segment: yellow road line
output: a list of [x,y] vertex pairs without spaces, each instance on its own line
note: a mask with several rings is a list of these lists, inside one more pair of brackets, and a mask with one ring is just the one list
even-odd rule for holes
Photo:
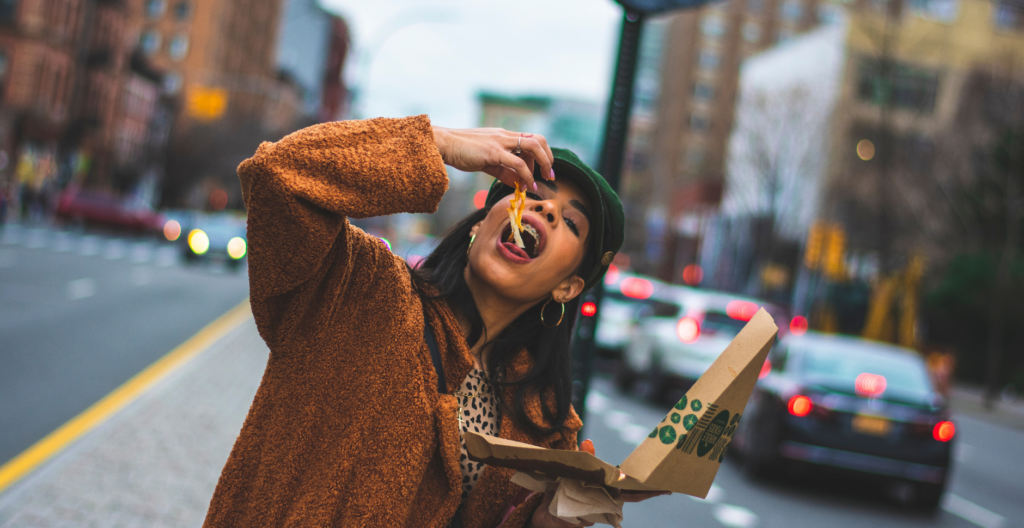
[[247,319],[251,314],[249,299],[247,299],[205,327],[196,334],[81,413],[0,467],[0,493],[87,433],[103,423],[163,379],[203,351]]

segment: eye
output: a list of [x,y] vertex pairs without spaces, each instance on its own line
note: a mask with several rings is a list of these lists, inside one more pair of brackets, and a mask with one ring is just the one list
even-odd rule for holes
[[544,199],[537,194],[533,192],[528,191],[524,193],[526,197],[527,197],[533,200],[540,201]]
[[578,237],[579,235],[579,231],[578,227],[576,223],[573,219],[566,217],[562,217],[570,230]]

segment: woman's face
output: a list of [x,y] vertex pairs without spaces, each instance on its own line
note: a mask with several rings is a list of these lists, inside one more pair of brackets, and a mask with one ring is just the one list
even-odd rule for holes
[[522,249],[510,240],[511,225],[507,209],[513,195],[508,195],[493,206],[483,221],[474,226],[475,240],[470,250],[465,279],[471,288],[485,287],[506,299],[527,304],[532,304],[552,296],[559,302],[566,302],[580,293],[584,281],[574,275],[585,253],[585,244],[591,225],[591,205],[576,185],[567,181],[546,181],[538,179],[538,191],[527,191],[522,221],[523,225],[522,238],[526,248]]

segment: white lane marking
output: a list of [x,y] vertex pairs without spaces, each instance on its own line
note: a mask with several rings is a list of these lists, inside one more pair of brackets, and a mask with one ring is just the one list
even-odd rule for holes
[[125,249],[125,245],[123,241],[118,239],[112,239],[108,241],[104,257],[105,259],[114,260],[124,258],[126,253]]
[[609,405],[609,399],[599,392],[595,390],[591,390],[587,395],[586,404],[586,409],[593,412],[600,413],[607,409]]
[[156,264],[163,267],[172,266],[178,262],[178,249],[174,246],[163,246],[158,249],[156,260]]
[[722,504],[716,506],[712,513],[714,518],[724,525],[733,528],[750,528],[756,525],[757,519],[757,515],[748,509],[738,506]]
[[7,245],[14,245],[19,244],[21,240],[20,233],[20,229],[16,226],[7,225],[9,226],[4,227],[2,231],[2,238],[0,238],[0,243]]
[[712,485],[707,495],[704,499],[692,496],[688,496],[691,500],[706,503],[717,503],[724,500],[725,493],[724,489],[717,485],[713,484]]
[[45,247],[47,242],[47,233],[43,228],[29,230],[28,239],[26,242],[26,247],[36,249]]
[[148,243],[143,242],[137,243],[132,246],[131,257],[132,262],[137,263],[144,263],[150,260],[153,248]]
[[984,528],[1003,528],[1006,524],[1006,519],[1002,516],[974,503],[952,493],[946,492],[943,498],[941,505],[942,509],[967,521]]
[[603,416],[605,425],[612,429],[619,430],[624,426],[631,423],[631,415],[622,411],[611,409],[605,412]]
[[53,251],[58,252],[67,252],[73,250],[74,247],[73,238],[70,234],[63,232],[58,232],[54,242]]
[[648,428],[634,424],[629,423],[622,426],[619,431],[619,437],[624,442],[633,445],[638,445],[643,442],[650,432]]
[[93,235],[89,235],[82,238],[79,254],[83,256],[88,256],[97,255],[100,250],[100,238]]
[[11,268],[15,267],[16,263],[16,255],[15,250],[5,249],[0,251],[0,268]]
[[69,281],[67,288],[67,297],[72,300],[77,300],[89,297],[96,293],[96,281],[92,278],[83,278],[80,279]]

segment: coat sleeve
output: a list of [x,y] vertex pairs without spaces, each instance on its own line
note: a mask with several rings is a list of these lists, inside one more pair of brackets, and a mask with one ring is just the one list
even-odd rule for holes
[[295,303],[314,299],[298,290],[318,290],[323,296],[326,288],[342,298],[354,274],[372,274],[374,266],[381,264],[378,248],[365,247],[380,242],[348,224],[348,218],[362,218],[400,213],[434,213],[448,185],[447,174],[426,115],[409,118],[335,122],[312,126],[289,135],[275,143],[264,142],[253,156],[237,167],[248,215],[250,294],[254,312],[263,329],[279,330],[291,312],[304,309]]

